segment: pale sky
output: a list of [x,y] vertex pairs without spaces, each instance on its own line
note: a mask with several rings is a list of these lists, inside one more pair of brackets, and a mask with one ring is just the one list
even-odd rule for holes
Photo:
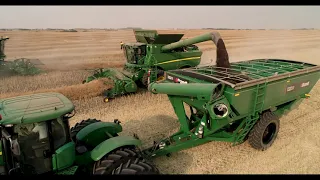
[[130,27],[153,28],[218,28],[275,29],[312,28],[320,28],[320,6],[0,6],[0,28],[119,28]]

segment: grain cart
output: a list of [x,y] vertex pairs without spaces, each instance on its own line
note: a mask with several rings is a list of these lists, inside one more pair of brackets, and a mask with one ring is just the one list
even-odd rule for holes
[[[122,71],[112,68],[96,70],[94,74],[86,79],[84,83],[89,82],[98,78],[102,78],[107,77],[114,81],[113,87],[105,91],[105,100],[107,103],[109,99],[121,95],[131,93],[135,93],[138,89],[138,87],[147,87],[148,83],[158,80],[163,78],[163,73],[167,70],[180,69],[197,66],[200,62],[202,53],[196,45],[194,44],[212,40],[217,47],[217,53],[220,55],[225,55],[225,49],[224,44],[218,32],[204,34],[193,38],[179,41],[183,36],[185,34],[159,34],[154,30],[134,30],[135,37],[137,42],[133,43],[125,43],[121,44],[121,48],[122,48],[127,61]],[[149,77],[149,82],[147,77],[151,75],[148,72],[149,69],[156,73],[153,77]],[[218,47],[218,39],[221,41]]]
[[36,66],[44,65],[37,59],[28,59],[24,58],[16,59],[12,61],[5,61],[6,56],[5,53],[4,49],[5,47],[5,41],[9,39],[8,37],[0,37],[0,77],[12,75],[33,75],[38,74],[41,72],[39,68]]
[[1,151],[0,156],[0,163],[2,174],[7,174],[11,175],[18,174],[120,174],[158,174],[158,169],[142,158],[137,148],[140,142],[137,138],[128,136],[118,136],[122,129],[119,121],[109,122],[104,122],[94,119],[90,119],[84,120],[69,129],[69,119],[75,114],[74,107],[71,101],[61,94],[57,93],[41,93],[4,99],[0,100],[0,117],[1,139],[0,147]]
[[154,82],[149,85],[149,91],[156,94],[167,94],[169,99],[180,122],[180,130],[171,136],[160,141],[150,148],[143,151],[148,155],[153,156],[164,155],[212,141],[222,141],[231,142],[235,145],[243,142],[248,139],[250,145],[254,148],[262,151],[267,149],[272,145],[276,138],[279,130],[280,123],[279,118],[287,112],[296,107],[305,98],[311,96],[308,94],[317,82],[320,76],[320,66],[301,62],[277,59],[255,59],[249,61],[237,62],[231,63],[229,68],[218,66],[207,66],[177,70],[170,70],[165,73],[165,80],[160,82]]

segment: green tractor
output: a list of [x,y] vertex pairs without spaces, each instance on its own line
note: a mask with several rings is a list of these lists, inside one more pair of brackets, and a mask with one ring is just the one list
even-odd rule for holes
[[0,100],[0,126],[1,130],[0,157],[0,167],[2,175],[29,174],[92,174],[96,175],[119,174],[158,174],[159,172],[157,168],[142,157],[138,147],[142,143],[135,137],[118,135],[123,130],[118,119],[113,122],[104,122],[94,119],[90,119],[84,120],[69,129],[69,119],[75,115],[74,106],[71,101],[61,94],[57,93],[41,93],[4,99]]
[[13,75],[34,75],[38,74],[42,72],[38,67],[44,64],[37,59],[30,59],[22,58],[16,59],[12,61],[5,61],[6,56],[5,53],[4,48],[5,50],[5,41],[9,39],[8,37],[0,37],[0,77],[5,77]]
[[[114,98],[117,96],[137,92],[138,88],[147,88],[148,84],[164,78],[164,71],[171,70],[180,69],[198,66],[200,64],[202,53],[196,45],[194,44],[212,40],[217,47],[217,52],[219,56],[226,55],[224,44],[218,32],[208,33],[189,39],[181,40],[184,34],[158,34],[156,30],[134,30],[135,37],[137,42],[133,43],[121,43],[121,49],[123,49],[124,55],[126,57],[127,61],[122,71],[113,68],[103,69],[98,69],[94,74],[82,82],[86,83],[99,78],[110,78],[113,82],[113,88],[107,89],[104,94],[106,103],[110,98]],[[150,77],[150,70],[157,73]]]

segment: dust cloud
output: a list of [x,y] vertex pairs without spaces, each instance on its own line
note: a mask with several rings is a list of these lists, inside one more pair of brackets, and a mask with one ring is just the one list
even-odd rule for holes
[[71,100],[75,100],[86,99],[102,95],[103,91],[105,90],[113,87],[113,83],[110,79],[104,78],[100,78],[102,79],[95,80],[88,83],[68,86],[58,88],[46,89],[40,89],[35,91],[23,92],[8,93],[4,94],[0,94],[0,99],[7,98],[24,95],[28,95],[36,93],[57,92],[62,94],[69,98]]

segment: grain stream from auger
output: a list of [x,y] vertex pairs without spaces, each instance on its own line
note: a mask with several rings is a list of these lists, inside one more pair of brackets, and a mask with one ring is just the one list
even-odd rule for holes
[[[89,95],[86,99],[81,95],[73,95],[73,91],[77,93],[82,81],[90,72],[83,70],[101,63],[106,66],[119,67],[125,62],[120,46],[120,41],[127,42],[135,42],[133,32],[128,30],[110,31],[97,30],[85,32],[21,31],[4,31],[0,33],[11,38],[7,43],[6,52],[9,60],[18,57],[38,58],[51,69],[49,73],[30,78],[22,77],[11,77],[7,79],[0,79],[0,96],[5,97],[14,93],[26,93],[44,91],[51,91],[67,89],[70,98],[73,98],[78,113],[72,118],[71,126],[83,119],[96,118],[105,121],[111,121],[118,118],[123,124],[123,134],[131,135],[136,132],[146,146],[151,145],[154,140],[158,140],[175,132],[179,127],[179,122],[166,95],[155,95],[148,92],[140,92],[134,95],[120,97],[107,104],[103,102],[101,96],[96,96],[100,91],[100,85],[93,83],[96,88],[84,88],[91,92],[84,91],[80,89],[81,93]],[[320,159],[318,153],[320,149],[320,135],[318,131],[320,127],[320,95],[320,83],[317,83],[311,93],[311,98],[303,102],[298,108],[281,118],[280,130],[278,138],[269,150],[262,152],[252,149],[247,142],[233,147],[230,143],[222,142],[213,142],[175,153],[170,157],[158,157],[154,161],[162,173],[177,174],[220,174],[228,173],[235,174],[260,173],[264,174],[271,173],[291,173],[317,174],[320,170]],[[281,58],[306,61],[311,63],[320,64],[320,30],[223,30],[219,31],[225,41],[231,62],[255,58]],[[198,43],[200,49],[206,50],[203,56],[202,64],[210,63],[211,59],[215,60],[215,48],[212,42]],[[163,30],[159,32],[170,33],[186,33],[185,38],[196,36],[211,30]],[[59,71],[54,68],[61,67]]]

